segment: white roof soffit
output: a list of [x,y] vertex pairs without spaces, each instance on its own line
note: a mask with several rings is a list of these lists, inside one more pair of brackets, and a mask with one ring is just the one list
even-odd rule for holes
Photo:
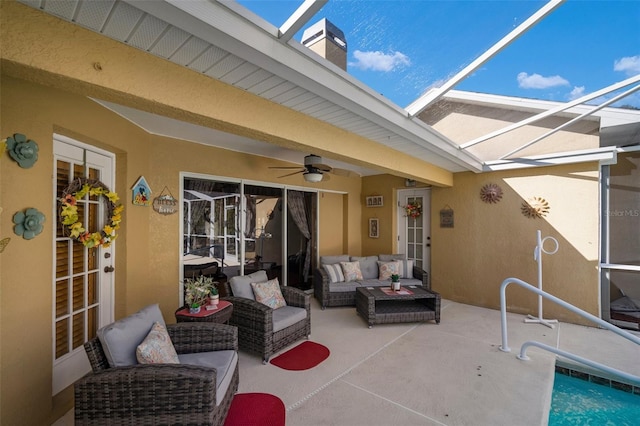
[[345,129],[406,153],[424,161],[454,172],[468,170],[480,172],[483,164],[471,154],[460,151],[456,144],[426,124],[410,118],[404,110],[294,40],[284,43],[278,39],[280,30],[236,4],[231,8],[226,6],[234,2],[165,0],[147,1],[123,0],[133,7],[158,18],[238,57],[292,84],[323,98],[345,111],[337,115],[355,114],[365,120],[364,129],[361,133],[345,127]]
[[484,167],[484,171],[495,171],[558,165],[595,161],[599,161],[603,164],[614,164],[617,160],[618,147],[604,147],[590,150],[576,151],[561,153],[555,153],[551,154],[506,160],[487,161]]

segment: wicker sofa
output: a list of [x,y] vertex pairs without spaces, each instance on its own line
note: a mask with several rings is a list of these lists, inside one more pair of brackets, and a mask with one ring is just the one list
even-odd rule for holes
[[[314,271],[314,295],[324,309],[328,306],[355,306],[355,296],[357,287],[385,286],[390,284],[390,280],[379,280],[379,267],[381,263],[397,260],[401,261],[405,266],[404,277],[399,278],[402,286],[419,285],[429,289],[428,275],[426,271],[413,265],[412,261],[407,261],[405,256],[401,254],[383,254],[376,256],[358,257],[346,255],[320,257],[320,267]],[[341,262],[359,262],[363,280],[333,282],[324,265],[335,265]]]

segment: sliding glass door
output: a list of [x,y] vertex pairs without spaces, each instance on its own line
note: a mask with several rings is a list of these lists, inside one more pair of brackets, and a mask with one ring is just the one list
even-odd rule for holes
[[305,289],[311,288],[312,272],[316,259],[317,192],[309,192],[255,183],[248,184],[215,178],[183,176],[183,252],[182,261],[185,268],[197,269],[199,264],[206,266],[216,262],[222,274],[230,277],[265,269],[270,278],[278,278],[281,283]]

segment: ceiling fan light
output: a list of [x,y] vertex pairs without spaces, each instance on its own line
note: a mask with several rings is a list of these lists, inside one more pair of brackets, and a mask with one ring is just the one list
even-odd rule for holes
[[323,176],[322,173],[314,172],[305,172],[303,175],[305,181],[315,183],[322,181]]

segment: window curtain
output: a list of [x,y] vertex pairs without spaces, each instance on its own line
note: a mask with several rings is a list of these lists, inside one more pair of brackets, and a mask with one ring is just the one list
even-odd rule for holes
[[307,239],[303,270],[303,275],[306,283],[308,280],[310,269],[311,235],[307,219],[307,215],[304,200],[304,194],[299,191],[290,191],[287,192],[288,196],[288,203],[287,203],[289,211],[296,225],[304,237]]

